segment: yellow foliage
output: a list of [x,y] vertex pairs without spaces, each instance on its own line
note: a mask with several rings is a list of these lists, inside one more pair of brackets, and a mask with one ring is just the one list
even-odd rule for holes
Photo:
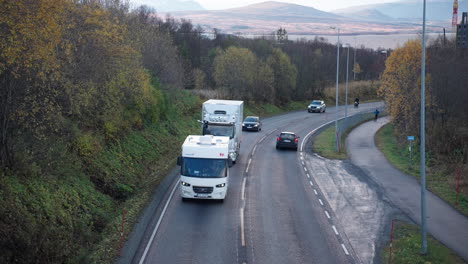
[[396,49],[386,61],[386,67],[382,77],[382,82],[378,92],[380,96],[384,96],[388,113],[391,115],[397,126],[405,131],[414,131],[418,124],[419,119],[418,114],[420,110],[420,87],[421,81],[420,77],[421,65],[421,46],[418,40],[408,42],[401,48]]

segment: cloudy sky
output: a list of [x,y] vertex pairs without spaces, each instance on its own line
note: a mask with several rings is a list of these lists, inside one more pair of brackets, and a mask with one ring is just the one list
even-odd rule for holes
[[[390,2],[396,2],[399,0],[277,0],[281,2],[286,2],[309,6],[322,10],[327,11],[338,9],[351,6],[370,4]],[[251,4],[258,3],[266,1],[267,0],[195,0],[200,4],[207,9],[222,9],[235,7],[239,7]]]

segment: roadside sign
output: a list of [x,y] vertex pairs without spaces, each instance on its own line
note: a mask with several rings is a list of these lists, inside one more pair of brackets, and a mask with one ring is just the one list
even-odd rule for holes
[[414,141],[414,136],[409,136],[408,135],[407,140],[412,141]]
[[409,152],[410,160],[412,160],[412,141],[414,141],[414,136],[407,136],[407,140],[409,141],[409,150],[408,148]]

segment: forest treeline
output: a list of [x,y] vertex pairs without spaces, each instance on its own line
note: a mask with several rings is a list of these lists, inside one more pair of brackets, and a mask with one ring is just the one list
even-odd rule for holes
[[[130,9],[128,2],[116,0],[0,0],[0,249],[0,263],[38,263],[93,262],[86,257],[93,253],[93,247],[101,241],[103,232],[114,217],[118,216],[121,204],[138,194],[138,189],[150,181],[148,168],[159,159],[171,156],[170,146],[185,136],[189,127],[196,127],[190,121],[199,110],[200,102],[190,91],[217,91],[227,99],[241,99],[253,103],[286,104],[293,100],[308,100],[322,96],[325,87],[334,83],[336,71],[336,46],[322,39],[278,42],[271,36],[248,39],[224,34],[216,30],[207,33],[189,21],[157,16],[154,11],[146,7]],[[362,47],[356,50],[357,80],[374,80],[379,78],[384,68],[384,56],[376,51]],[[341,52],[341,66],[343,70],[346,59],[345,52]],[[344,71],[339,74],[342,81],[345,77]]]
[[[464,171],[460,189],[466,193],[466,176],[468,156],[468,50],[457,47],[455,41],[440,37],[430,42],[426,50],[426,96],[425,100],[426,122],[426,154],[430,172],[443,174],[441,184],[448,184],[453,191],[456,187],[456,181],[453,173],[455,169]],[[419,40],[407,42],[404,46],[393,51],[386,62],[386,67],[382,77],[382,84],[378,91],[385,99],[387,109],[393,120],[400,143],[404,143],[409,135],[416,136],[416,144],[419,144],[420,126],[421,59],[421,45]]]

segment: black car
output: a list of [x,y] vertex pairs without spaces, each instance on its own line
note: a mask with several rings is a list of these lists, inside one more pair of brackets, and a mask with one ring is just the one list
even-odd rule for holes
[[242,129],[243,131],[248,130],[261,131],[262,124],[259,117],[257,116],[247,116],[244,121],[242,125]]
[[276,145],[276,149],[285,148],[289,148],[297,150],[298,146],[298,140],[299,138],[295,133],[291,132],[282,132],[277,138]]

